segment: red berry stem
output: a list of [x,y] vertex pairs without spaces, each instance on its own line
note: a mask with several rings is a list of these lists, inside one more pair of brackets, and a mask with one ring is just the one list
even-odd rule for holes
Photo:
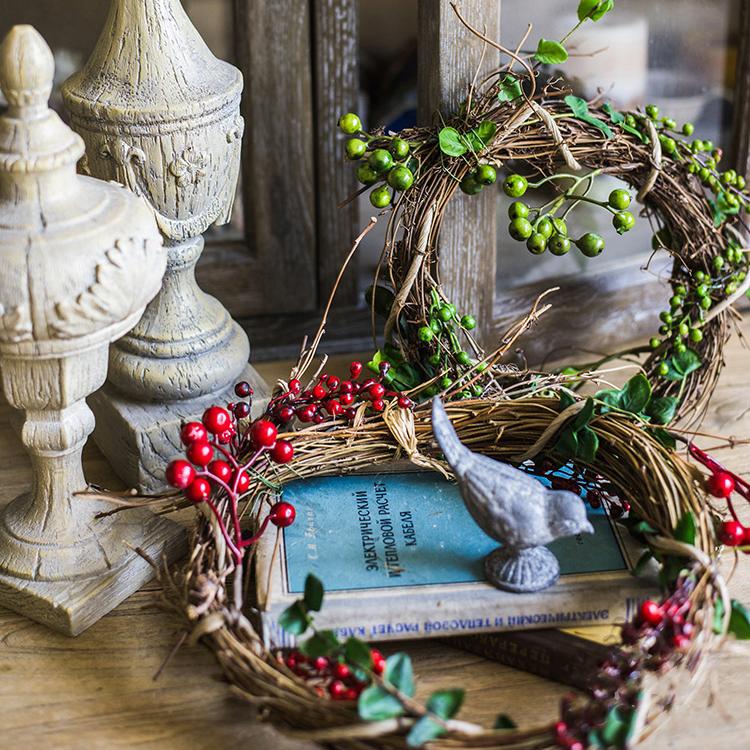
[[734,481],[735,489],[742,497],[750,502],[750,485],[746,480],[730,471],[704,451],[699,448],[693,443],[689,441],[688,446],[690,455],[714,474],[724,474],[729,476]]
[[204,501],[211,511],[215,518],[222,534],[235,559],[235,563],[239,566],[241,564],[243,556],[243,552],[236,547],[227,529],[220,512],[217,507],[209,497]]
[[221,453],[232,465],[236,469],[240,467],[235,457],[232,453],[228,451],[216,441],[209,441],[213,447]]
[[262,522],[255,535],[248,539],[240,541],[240,547],[243,548],[250,546],[258,541],[263,535],[272,517],[270,513],[269,513]]

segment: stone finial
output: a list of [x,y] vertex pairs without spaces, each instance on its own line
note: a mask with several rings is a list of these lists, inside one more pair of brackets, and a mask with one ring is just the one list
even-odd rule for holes
[[0,86],[11,109],[9,115],[16,116],[15,109],[46,109],[53,85],[54,69],[54,60],[51,50],[39,33],[31,25],[17,25],[10,31],[0,47]]
[[149,547],[157,558],[178,536],[174,525],[143,511],[97,520],[102,505],[76,496],[87,487],[81,464],[82,449],[94,427],[94,417],[85,400],[106,379],[109,344],[132,329],[159,288],[167,260],[153,215],[144,202],[121,187],[76,174],[76,163],[84,151],[83,143],[47,105],[54,71],[51,52],[40,35],[30,26],[13,27],[0,47],[0,83],[12,106],[0,119],[0,371],[4,393],[11,406],[20,411],[19,435],[32,460],[32,486],[0,511],[0,603],[69,634],[79,633],[152,576],[152,571],[127,545]]
[[125,481],[150,491],[164,486],[164,466],[180,449],[179,432],[181,423],[200,416],[207,405],[231,401],[233,383],[246,379],[265,390],[248,364],[250,349],[247,336],[218,300],[204,293],[195,281],[194,268],[204,247],[202,233],[213,223],[226,223],[230,216],[238,178],[244,121],[239,112],[243,78],[236,67],[215,57],[200,37],[179,0],[110,0],[109,14],[96,47],[83,68],[63,85],[63,95],[73,127],[85,140],[89,172],[102,179],[118,181],[146,199],[154,211],[168,249],[168,266],[161,293],[149,306],[137,327],[111,349],[108,385],[91,401],[95,412],[119,430],[95,434],[96,441]]

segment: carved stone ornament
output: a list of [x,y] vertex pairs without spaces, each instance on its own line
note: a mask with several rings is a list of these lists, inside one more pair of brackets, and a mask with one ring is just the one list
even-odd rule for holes
[[150,491],[163,486],[163,465],[180,450],[178,436],[181,420],[197,417],[208,404],[231,400],[231,386],[240,379],[253,381],[262,391],[265,387],[248,364],[250,349],[247,336],[219,302],[199,289],[193,272],[203,248],[202,234],[212,223],[226,223],[230,218],[239,172],[243,120],[239,111],[243,82],[239,69],[214,57],[190,21],[179,0],[110,0],[109,14],[96,47],[84,68],[65,83],[62,93],[74,127],[86,144],[88,171],[97,178],[119,181],[150,204],[167,245],[168,261],[163,288],[132,332],[111,348],[108,384],[91,402],[98,419],[107,420],[108,430],[95,433],[96,440],[124,481]]
[[41,36],[30,26],[15,26],[0,47],[0,85],[10,105],[0,122],[0,357],[4,394],[13,408],[20,410],[19,433],[32,461],[33,477],[30,490],[3,507],[0,517],[0,603],[71,635],[82,631],[149,579],[153,571],[128,545],[149,549],[152,555],[173,554],[184,541],[178,526],[140,510],[97,519],[103,505],[76,495],[87,487],[81,464],[81,451],[94,426],[94,416],[84,400],[106,380],[109,344],[130,330],[159,289],[167,258],[153,215],[145,203],[120,186],[76,174],[76,163],[84,152],[84,143],[47,106],[54,73],[52,54]]

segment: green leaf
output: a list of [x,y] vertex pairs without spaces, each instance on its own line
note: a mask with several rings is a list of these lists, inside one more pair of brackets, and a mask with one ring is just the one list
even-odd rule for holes
[[638,373],[628,381],[623,388],[620,400],[620,408],[626,411],[637,415],[645,409],[651,397],[652,389],[647,377],[642,373]]
[[688,562],[686,558],[677,556],[665,556],[662,562],[662,566],[659,572],[659,581],[662,586],[666,588],[671,588],[676,583],[677,579],[685,569]]
[[366,721],[379,721],[397,717],[404,714],[404,708],[400,701],[394,696],[378,685],[371,685],[360,694],[358,701],[358,711],[360,718]]
[[415,684],[412,664],[408,655],[402,652],[400,652],[389,657],[386,661],[386,666],[384,676],[385,680],[389,682],[400,692],[409,697],[413,697],[415,690]]
[[447,720],[453,718],[458,712],[463,702],[465,693],[463,689],[447,689],[434,692],[430,697],[426,705],[427,710],[433,713],[442,719]]
[[582,21],[590,17],[592,12],[593,12],[598,8],[600,0],[580,0],[577,12],[578,20]]
[[498,93],[498,100],[501,102],[511,102],[522,96],[523,92],[519,79],[514,74],[506,74],[500,83],[500,89]]
[[614,0],[600,0],[599,6],[595,12],[590,15],[591,20],[595,22],[601,19],[603,16],[614,8]]
[[651,419],[653,423],[661,425],[669,424],[674,418],[679,402],[676,397],[666,396],[651,398],[646,408],[645,412]]
[[577,12],[579,21],[583,21],[588,18],[595,22],[601,19],[605,14],[613,9],[614,5],[614,0],[580,0]]
[[573,430],[571,426],[563,429],[558,439],[555,444],[554,449],[565,458],[575,459],[578,454],[579,444],[577,435]]
[[309,623],[309,619],[302,600],[297,600],[280,614],[278,622],[280,626],[288,633],[292,635],[300,635],[307,630]]
[[601,409],[601,413],[605,414],[609,412],[610,408],[619,409],[621,408],[621,401],[622,391],[618,389],[605,389],[599,391],[595,394],[594,398],[600,401],[605,405]]
[[538,47],[534,57],[538,61],[544,64],[557,64],[564,63],[568,58],[568,53],[564,46],[557,41],[541,38],[538,43]]
[[602,739],[606,746],[622,747],[622,744],[628,729],[628,723],[622,716],[619,709],[615,706],[608,712],[605,723],[600,732]]
[[353,637],[349,637],[345,643],[344,658],[349,665],[358,667],[368,670],[372,668],[372,656],[370,648],[365,642]]
[[493,122],[488,120],[480,123],[480,125],[471,132],[475,132],[485,146],[490,144],[495,135],[497,130],[497,125]]
[[308,574],[305,581],[304,592],[304,603],[308,612],[315,611],[320,611],[322,607],[324,595],[324,588],[322,583],[317,577],[312,574]]
[[374,293],[374,308],[377,315],[386,319],[389,317],[392,306],[395,299],[394,293],[386,287],[380,285],[376,286],[369,286],[365,293],[365,299],[368,306],[372,306]]
[[618,519],[618,523],[624,526],[635,540],[642,546],[646,546],[648,543],[646,535],[652,535],[658,532],[648,522],[641,519],[631,513],[630,517],[623,519]]
[[564,100],[575,117],[579,118],[583,118],[589,114],[588,104],[585,100],[579,97],[571,95],[567,95]]
[[601,108],[608,116],[611,122],[619,126],[622,130],[636,136],[642,143],[648,143],[649,141],[646,135],[640,132],[637,128],[627,124],[626,119],[624,114],[614,109],[609,102],[605,102]]
[[666,430],[659,428],[649,429],[650,434],[665,447],[671,449],[676,449],[676,441],[673,435]]
[[561,412],[576,402],[576,399],[567,391],[560,391],[559,397],[560,399],[560,410]]
[[750,639],[750,613],[746,607],[734,598],[731,602],[732,607],[729,624],[729,632],[735,635],[738,640],[746,640]]
[[320,656],[327,656],[340,647],[340,644],[336,635],[332,630],[323,630],[316,633],[299,646],[303,654],[312,658],[316,658]]
[[597,435],[590,427],[586,426],[577,433],[578,445],[578,451],[576,457],[588,463],[594,462],[599,445],[599,440]]
[[694,515],[691,511],[687,511],[680,519],[674,530],[674,537],[679,541],[692,545],[695,543],[696,533],[696,523]]
[[586,401],[580,412],[578,413],[573,421],[572,425],[574,432],[578,433],[580,430],[588,425],[594,413],[595,405],[593,399],[589,397]]
[[571,95],[567,95],[564,100],[576,118],[581,120],[597,128],[609,139],[613,137],[613,132],[604,121],[591,115],[589,111],[587,102],[581,98]]
[[517,724],[506,714],[503,713],[498,715],[493,726],[496,729],[513,729],[517,728]]
[[417,721],[413,726],[407,736],[407,746],[417,748],[432,740],[436,739],[447,734],[446,729],[438,724],[428,716],[424,716]]
[[713,212],[714,224],[717,227],[721,225],[729,216],[736,215],[740,209],[740,204],[732,206],[726,200],[726,194],[722,192],[717,195],[716,200],[710,199],[709,200]]
[[625,122],[625,116],[620,112],[616,110],[612,107],[611,103],[605,102],[602,106],[602,110],[607,114],[612,122],[619,125]]
[[669,370],[665,379],[678,381],[682,380],[690,373],[700,368],[702,362],[699,355],[693,349],[687,349],[683,352],[677,353],[667,360]]
[[465,140],[455,128],[449,127],[443,127],[439,133],[439,146],[442,152],[449,156],[455,157],[463,155],[467,150]]
[[471,130],[465,137],[465,141],[474,153],[480,153],[491,141],[496,131],[497,127],[492,121],[484,121],[478,127]]
[[717,597],[714,603],[713,620],[713,632],[720,635],[723,631],[723,625],[724,611],[725,611],[723,599],[719,597]]

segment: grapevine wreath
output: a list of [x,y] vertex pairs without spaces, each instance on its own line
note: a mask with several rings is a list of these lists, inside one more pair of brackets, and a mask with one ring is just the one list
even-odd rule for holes
[[[182,570],[161,569],[165,601],[185,623],[187,635],[211,648],[234,689],[257,709],[258,716],[309,739],[351,749],[420,746],[463,748],[625,748],[651,733],[698,669],[702,657],[727,631],[749,638],[750,618],[741,604],[730,599],[717,565],[721,546],[741,547],[750,537],[733,512],[732,496],[750,497],[750,486],[700,450],[676,424],[698,418],[715,386],[731,324],[739,318],[731,306],[749,286],[741,217],[750,207],[742,176],[718,169],[722,152],[650,106],[643,111],[620,112],[604,101],[588,102],[573,96],[564,80],[543,73],[567,59],[566,41],[540,40],[533,53],[510,50],[470,28],[454,5],[458,20],[503,55],[508,63],[483,79],[471,82],[458,116],[431,127],[366,132],[353,112],[340,118],[347,153],[374,206],[389,212],[386,244],[369,300],[385,319],[384,344],[366,367],[354,361],[345,380],[325,372],[315,358],[326,318],[285,382],[280,380],[262,417],[250,420],[252,392],[247,383],[236,384],[237,403],[209,408],[202,420],[183,427],[186,456],[168,465],[167,478],[177,491],[158,499],[165,511],[189,501],[196,505],[198,518],[192,554]],[[587,491],[587,502],[602,504],[636,535],[659,564],[664,599],[645,602],[635,619],[622,627],[622,647],[605,662],[587,694],[563,701],[560,715],[542,725],[521,730],[504,714],[488,729],[456,718],[464,691],[449,686],[417,701],[411,663],[406,653],[385,656],[355,638],[340,643],[333,631],[315,629],[314,615],[323,605],[323,586],[310,575],[302,598],[283,614],[282,624],[301,644],[294,651],[265,646],[253,623],[253,607],[243,606],[258,538],[272,526],[283,528],[296,520],[293,500],[279,498],[285,482],[303,477],[340,474],[405,459],[448,475],[449,470],[431,437],[430,398],[439,393],[462,441],[472,449]],[[509,365],[505,356],[551,305],[542,297],[490,352],[484,351],[470,335],[478,321],[449,303],[438,279],[438,239],[445,208],[458,189],[471,196],[495,183],[502,169],[502,190],[515,199],[509,209],[509,233],[533,253],[600,255],[605,242],[598,234],[575,232],[575,209],[585,201],[611,213],[617,233],[627,232],[635,221],[631,191],[621,187],[599,202],[589,192],[600,174],[619,177],[636,193],[642,217],[654,226],[653,251],[672,256],[671,297],[646,352],[638,372],[621,388],[608,387],[596,364],[544,373]],[[580,0],[577,25],[596,22],[613,7],[613,0]],[[556,470],[572,461],[576,479],[560,479]],[[355,243],[349,258],[375,222],[374,217]]]

